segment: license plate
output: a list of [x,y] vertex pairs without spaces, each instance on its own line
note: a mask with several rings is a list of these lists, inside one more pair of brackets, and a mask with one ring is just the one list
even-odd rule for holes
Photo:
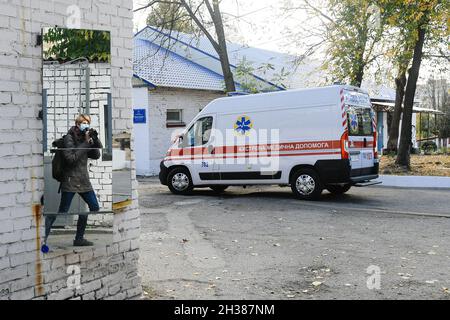
[[364,159],[371,160],[373,159],[373,157],[372,153],[364,153],[363,155]]

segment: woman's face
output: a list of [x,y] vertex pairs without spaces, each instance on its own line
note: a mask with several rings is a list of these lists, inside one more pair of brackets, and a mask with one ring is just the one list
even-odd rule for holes
[[85,130],[89,129],[90,125],[88,121],[86,120],[82,121],[82,122],[78,124],[78,126],[81,131],[85,131]]

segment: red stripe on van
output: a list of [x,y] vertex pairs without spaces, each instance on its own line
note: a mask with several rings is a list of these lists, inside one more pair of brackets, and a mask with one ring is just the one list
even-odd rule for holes
[[194,147],[192,148],[172,149],[170,151],[168,155],[169,156],[184,156],[191,155],[208,154],[208,152],[207,148],[201,147]]
[[203,156],[197,157],[199,156],[188,158],[173,158],[169,157],[164,160],[172,160],[170,161],[179,160],[187,160],[216,159],[220,159],[241,158],[249,158],[270,157],[277,157],[298,156],[303,156],[324,155],[340,155],[340,152],[316,152],[314,153],[293,153],[285,154],[269,155],[271,154],[263,155],[232,155],[228,156],[224,155],[220,156],[210,156],[212,155]]
[[[340,148],[340,140],[329,140],[327,141],[313,141],[293,142],[277,144],[265,144],[251,145],[229,146],[216,147],[213,151],[214,154],[230,154],[245,153],[245,154],[257,152],[268,152],[266,153],[275,152],[291,151],[314,150],[336,149]],[[167,156],[171,157],[176,156],[184,156],[207,155],[210,153],[206,147],[189,147],[191,148],[173,149],[168,152]]]
[[290,151],[311,150],[318,150],[335,149],[340,148],[340,141],[337,140],[333,141],[330,140],[326,141],[317,141],[297,142],[293,142],[277,144],[265,144],[251,145],[231,146],[215,147],[214,152],[216,154],[243,153],[262,152],[274,152]]

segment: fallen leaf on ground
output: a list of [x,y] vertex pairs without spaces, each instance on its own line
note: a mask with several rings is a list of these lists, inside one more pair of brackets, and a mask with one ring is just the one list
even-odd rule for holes
[[428,281],[424,281],[428,284],[435,284],[433,283],[438,282],[438,280],[426,280]]
[[312,285],[316,287],[321,285],[322,283],[323,282],[315,281],[311,283],[313,284]]

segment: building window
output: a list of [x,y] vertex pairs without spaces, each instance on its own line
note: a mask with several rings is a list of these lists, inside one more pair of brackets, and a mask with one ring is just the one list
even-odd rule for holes
[[182,109],[169,109],[167,110],[166,119],[166,126],[169,127],[183,127],[186,125],[185,124],[182,119]]

